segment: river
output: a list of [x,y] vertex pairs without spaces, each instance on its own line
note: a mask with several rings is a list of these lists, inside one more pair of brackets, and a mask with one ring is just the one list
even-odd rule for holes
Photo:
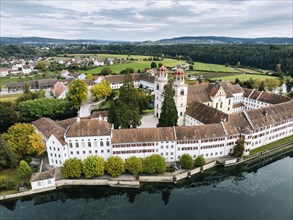
[[273,219],[293,219],[292,203],[293,153],[292,149],[279,153],[273,157],[263,157],[235,167],[225,168],[215,168],[186,180],[181,181],[176,184],[145,184],[139,189],[116,188],[96,186],[72,187],[62,188],[52,192],[0,203],[0,219],[90,219],[206,219],[262,219],[266,220]]

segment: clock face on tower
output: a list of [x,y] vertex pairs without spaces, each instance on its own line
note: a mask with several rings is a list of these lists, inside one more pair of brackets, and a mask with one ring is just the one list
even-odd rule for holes
[[180,77],[177,77],[178,82],[180,79]]

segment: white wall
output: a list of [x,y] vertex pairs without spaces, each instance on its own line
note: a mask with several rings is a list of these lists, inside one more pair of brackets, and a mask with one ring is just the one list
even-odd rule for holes
[[37,189],[41,189],[46,187],[50,187],[55,185],[55,178],[52,178],[48,179],[42,180],[31,182],[31,186],[33,190]]

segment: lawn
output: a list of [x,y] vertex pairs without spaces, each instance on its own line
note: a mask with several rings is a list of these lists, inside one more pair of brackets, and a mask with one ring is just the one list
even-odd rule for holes
[[195,62],[193,66],[194,68],[194,70],[207,71],[216,72],[220,72],[239,73],[240,71],[230,67],[226,67],[225,65],[213,64],[207,63]]
[[211,78],[211,80],[215,80],[219,78],[223,80],[224,81],[229,81],[234,82],[237,77],[240,81],[245,81],[250,79],[252,78],[253,80],[258,79],[277,78],[276,77],[265,75],[260,75],[244,74],[235,74],[237,75],[225,76]]
[[15,102],[17,98],[18,98],[24,94],[21,93],[17,93],[19,94],[8,94],[2,95],[1,93],[0,97],[0,101],[3,102]]
[[[88,74],[99,74],[102,69],[106,67],[109,67],[113,72],[118,74],[122,70],[126,69],[127,68],[133,68],[135,72],[137,72],[139,68],[142,72],[146,68],[150,68],[150,66],[153,61],[129,61],[129,63],[124,63],[116,64],[108,66],[101,66],[88,70],[80,70],[79,72],[85,73]],[[177,64],[181,64],[185,62],[180,60],[180,61],[172,59],[165,59],[162,61],[156,61],[157,65],[159,62],[168,67],[173,67],[177,65]]]
[[291,140],[293,140],[293,136],[289,136],[289,137],[284,138],[269,144],[263,146],[253,150],[250,152],[249,156],[251,156],[263,151],[264,151],[277,147],[282,144],[289,142]]

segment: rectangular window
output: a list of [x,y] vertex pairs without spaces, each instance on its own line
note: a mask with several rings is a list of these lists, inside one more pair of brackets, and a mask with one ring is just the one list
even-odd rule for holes
[[73,155],[73,151],[70,151],[70,154]]
[[95,149],[95,153],[98,153],[97,149],[96,151]]
[[83,150],[83,154],[86,154],[85,150],[84,152]]
[[41,185],[41,181],[38,182],[38,187],[42,186]]
[[79,144],[80,143],[76,142],[76,148],[79,148]]
[[88,142],[88,147],[91,147],[91,142]]
[[108,153],[110,153],[110,150],[107,150]]
[[91,154],[91,150],[90,149],[89,154]]
[[71,142],[70,144],[69,142],[69,147],[72,148],[73,147]]
[[77,154],[79,154],[79,151],[76,151]]
[[103,147],[103,141],[100,141],[100,146]]
[[106,141],[106,146],[110,146],[110,142],[108,141]]
[[104,153],[103,149],[102,151],[101,149],[101,153]]

